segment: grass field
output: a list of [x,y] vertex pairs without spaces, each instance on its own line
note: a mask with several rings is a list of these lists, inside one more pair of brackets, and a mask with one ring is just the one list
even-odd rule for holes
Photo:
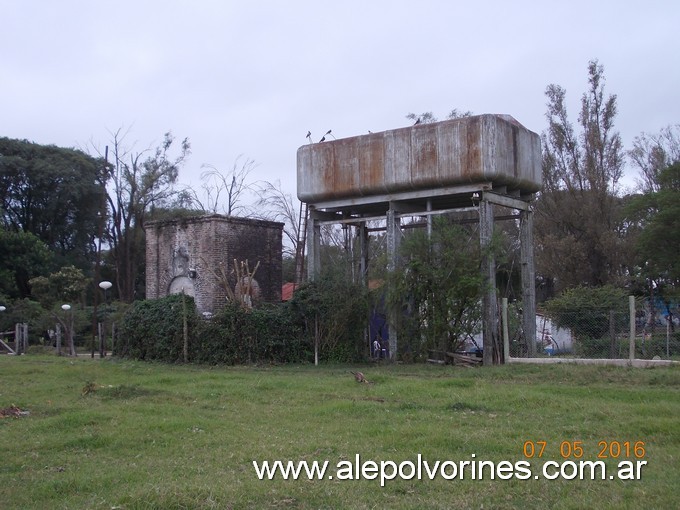
[[[30,414],[0,419],[0,508],[146,509],[271,508],[462,508],[509,509],[557,508],[680,509],[680,367],[645,369],[560,365],[541,366],[517,365],[478,369],[415,365],[363,367],[329,366],[228,367],[174,366],[117,360],[74,359],[32,355],[0,358],[0,409],[13,406]],[[530,479],[490,479],[489,469],[481,481],[463,469],[464,479],[447,480],[443,476],[388,480],[382,488],[379,480],[297,479],[258,480],[252,461],[329,461],[331,466],[353,464],[358,453],[362,461],[416,462],[418,454],[432,465],[437,461],[531,461]],[[596,460],[607,443],[607,480],[535,479],[545,461],[562,461],[560,446],[570,461]],[[644,459],[641,480],[608,479],[620,460],[639,461]],[[357,384],[349,370],[361,370],[373,384]],[[532,459],[526,459],[523,448],[528,440],[538,447]],[[644,442],[644,450],[632,450],[637,441]],[[541,441],[546,443],[541,459],[537,456]]]

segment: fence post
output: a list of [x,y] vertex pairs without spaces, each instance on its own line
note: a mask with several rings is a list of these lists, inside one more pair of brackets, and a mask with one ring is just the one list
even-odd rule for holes
[[610,359],[614,359],[617,357],[616,350],[616,339],[615,318],[615,314],[614,310],[610,310],[609,317],[609,322],[610,344]]
[[636,328],[635,317],[636,313],[635,306],[635,297],[631,295],[629,298],[630,329],[629,338],[629,360],[633,362],[635,355],[635,346]]
[[56,327],[56,354],[61,357],[62,336],[61,324],[57,322]]
[[509,337],[508,312],[508,298],[503,297],[502,300],[502,316],[503,350],[503,362],[508,364],[510,356]]

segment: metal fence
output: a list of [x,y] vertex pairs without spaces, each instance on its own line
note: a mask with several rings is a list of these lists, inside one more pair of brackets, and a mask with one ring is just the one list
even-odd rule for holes
[[558,313],[536,313],[536,335],[533,353],[521,328],[521,310],[510,305],[507,310],[508,332],[507,344],[510,356],[515,358],[532,357],[551,357],[556,356],[574,358],[603,359],[680,359],[680,325],[677,315],[653,309],[644,301],[635,301],[631,296],[627,303],[623,303],[615,308],[591,306],[587,308],[564,310]]

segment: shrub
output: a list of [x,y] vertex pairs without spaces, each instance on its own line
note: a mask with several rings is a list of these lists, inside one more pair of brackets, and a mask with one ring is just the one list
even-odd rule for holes
[[[295,323],[286,305],[267,305],[250,310],[232,302],[208,321],[198,317],[192,297],[185,297],[188,326],[188,353],[190,362],[214,364],[236,364],[262,362],[302,362],[310,359],[310,347],[303,337],[299,325]],[[183,360],[183,304],[181,295],[172,295],[161,299],[135,302],[127,311],[121,325],[115,355],[151,361],[176,362]]]
[[195,331],[199,319],[197,315],[193,298],[182,295],[172,295],[167,297],[154,300],[137,301],[129,308],[123,318],[119,333],[119,339],[114,354],[144,360],[154,360],[168,362],[174,362],[181,361],[183,357],[183,312],[186,305],[186,310],[189,332]]
[[364,342],[364,331],[367,325],[368,309],[368,293],[363,285],[355,283],[340,271],[331,268],[320,275],[313,281],[306,283],[295,292],[290,308],[294,314],[294,320],[300,323],[304,330],[309,348],[313,349],[314,341],[318,342],[319,356],[323,361],[342,362],[350,362],[364,360],[368,355],[367,347]]
[[259,362],[301,362],[309,359],[309,347],[302,338],[300,327],[294,321],[286,305],[267,305],[249,310],[232,302],[209,320],[201,323],[191,347],[191,360],[203,363],[214,363],[237,364]]
[[562,295],[545,303],[545,308],[548,315],[559,327],[570,329],[578,339],[599,339],[605,337],[610,329],[610,321],[613,315],[616,329],[625,328],[628,320],[628,303],[625,291],[611,286],[604,286],[599,288],[579,287],[566,290]]

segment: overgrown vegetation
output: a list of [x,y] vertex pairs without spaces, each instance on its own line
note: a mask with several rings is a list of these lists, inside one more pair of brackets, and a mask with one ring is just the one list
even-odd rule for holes
[[368,356],[364,335],[368,310],[365,289],[328,273],[300,288],[291,303],[262,305],[252,308],[242,306],[237,302],[231,302],[209,320],[198,317],[192,297],[175,295],[155,300],[135,302],[124,317],[120,331],[120,342],[115,354],[135,359],[160,361],[173,363],[183,361],[185,337],[184,322],[186,316],[187,330],[188,361],[195,363],[224,364],[313,362],[315,345],[321,362],[349,362],[365,360]]
[[544,307],[547,314],[555,323],[558,327],[568,329],[574,337],[576,354],[585,357],[609,357],[613,358],[626,357],[628,352],[628,335],[620,336],[620,332],[628,332],[630,317],[628,307],[628,297],[623,290],[608,285],[601,287],[577,287],[565,291],[558,297],[546,302]]
[[[403,312],[400,316],[400,349],[417,359],[425,355],[429,348],[444,351],[454,351],[459,349],[465,339],[480,331],[481,311],[481,300],[484,289],[484,283],[480,268],[483,253],[480,247],[478,232],[453,223],[445,218],[436,218],[430,238],[423,228],[404,236],[400,249],[401,269],[389,274],[388,304]],[[495,250],[493,243],[488,250]]]
[[337,362],[362,360],[368,357],[367,345],[364,341],[368,317],[368,298],[367,291],[363,285],[351,281],[343,271],[330,267],[315,279],[297,290],[291,303],[291,309],[302,325],[306,337],[323,359]]
[[121,340],[114,353],[126,357],[143,360],[170,362],[183,361],[184,335],[184,322],[187,321],[187,331],[192,331],[192,336],[196,334],[199,319],[196,313],[193,298],[180,294],[176,294],[160,299],[154,300],[136,301],[127,312],[121,325],[120,336]]
[[299,324],[289,312],[288,305],[266,305],[249,310],[232,302],[209,321],[204,321],[199,324],[190,349],[190,360],[194,362],[216,364],[272,363],[303,362],[311,360],[311,346],[302,336]]

